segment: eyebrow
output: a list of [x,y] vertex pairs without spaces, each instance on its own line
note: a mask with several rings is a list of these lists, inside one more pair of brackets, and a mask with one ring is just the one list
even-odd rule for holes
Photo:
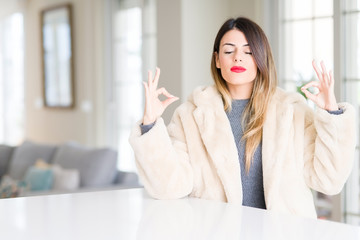
[[[223,46],[227,45],[235,47],[235,44],[231,43],[224,43]],[[248,42],[247,44],[244,44],[243,47],[249,46]]]
[[231,43],[224,43],[223,46],[228,45],[235,47],[235,44]]

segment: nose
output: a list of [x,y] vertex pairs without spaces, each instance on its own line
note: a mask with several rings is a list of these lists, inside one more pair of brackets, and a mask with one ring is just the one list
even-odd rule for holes
[[234,58],[234,62],[241,62],[242,60],[240,54],[236,54]]

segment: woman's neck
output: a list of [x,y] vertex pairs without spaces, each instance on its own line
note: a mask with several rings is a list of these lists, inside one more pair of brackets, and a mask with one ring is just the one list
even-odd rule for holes
[[234,85],[228,84],[228,88],[231,95],[232,99],[240,99],[238,100],[245,99],[250,99],[253,87],[253,82],[251,82],[251,83],[239,85]]

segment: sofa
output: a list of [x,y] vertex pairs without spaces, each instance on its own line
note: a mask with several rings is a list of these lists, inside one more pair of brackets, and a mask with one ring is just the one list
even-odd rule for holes
[[105,190],[140,187],[136,173],[117,170],[117,152],[109,148],[89,148],[75,142],[68,142],[58,145],[43,144],[30,141],[25,141],[21,145],[17,146],[0,145],[0,197],[15,197],[76,192]]

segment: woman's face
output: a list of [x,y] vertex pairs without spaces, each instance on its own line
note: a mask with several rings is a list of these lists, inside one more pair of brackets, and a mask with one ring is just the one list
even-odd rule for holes
[[214,54],[216,54],[216,67],[220,69],[222,76],[227,83],[230,93],[233,98],[249,98],[251,94],[252,89],[257,72],[257,67],[251,52],[251,50],[245,36],[241,31],[235,29],[227,32],[222,38],[220,42],[219,52]]

